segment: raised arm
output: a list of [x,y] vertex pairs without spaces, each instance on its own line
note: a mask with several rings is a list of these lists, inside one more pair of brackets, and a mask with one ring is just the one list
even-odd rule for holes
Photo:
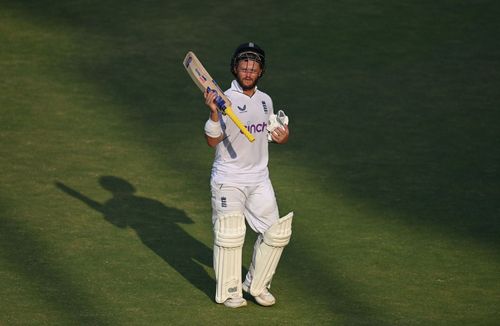
[[205,137],[208,145],[213,148],[219,143],[223,140],[223,134],[221,125],[220,121],[220,115],[216,104],[215,99],[217,95],[215,92],[208,92],[208,91],[204,93],[205,101],[206,106],[210,109],[210,116],[205,125]]

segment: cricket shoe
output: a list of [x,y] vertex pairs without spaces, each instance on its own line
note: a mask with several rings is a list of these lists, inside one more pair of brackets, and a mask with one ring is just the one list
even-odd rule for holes
[[[271,306],[275,304],[276,300],[274,296],[270,293],[267,287],[265,287],[263,292],[259,295],[258,296],[254,296],[255,301],[262,306]],[[250,286],[244,282],[242,285],[242,289],[247,293],[250,293]]]
[[241,298],[228,298],[224,303],[225,306],[231,308],[236,308],[243,307],[247,305],[247,301],[245,299]]

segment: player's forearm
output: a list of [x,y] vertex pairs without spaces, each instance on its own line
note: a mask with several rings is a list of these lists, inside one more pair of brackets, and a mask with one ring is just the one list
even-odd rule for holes
[[213,148],[219,143],[223,140],[223,136],[222,133],[219,137],[213,138],[215,137],[211,137],[205,134],[205,136],[208,146],[212,147]]

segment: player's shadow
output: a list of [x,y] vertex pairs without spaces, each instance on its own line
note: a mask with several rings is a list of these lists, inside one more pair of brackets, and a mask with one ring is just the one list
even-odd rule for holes
[[189,224],[193,222],[184,212],[175,208],[168,207],[156,200],[135,195],[136,188],[124,179],[112,176],[104,176],[99,179],[100,186],[111,192],[112,198],[103,203],[98,202],[67,186],[60,182],[56,182],[57,187],[69,195],[81,201],[93,209],[103,214],[104,219],[120,229],[129,227],[135,230],[143,244],[149,248],[171,266],[189,282],[213,300],[215,293],[214,288],[215,282],[200,264],[211,266],[213,250],[194,238],[181,228],[178,223]]

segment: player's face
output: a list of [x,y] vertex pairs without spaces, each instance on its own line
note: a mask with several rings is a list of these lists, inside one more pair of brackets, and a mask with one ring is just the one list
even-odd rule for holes
[[255,87],[260,76],[262,71],[259,63],[255,61],[251,60],[240,60],[236,69],[237,75],[237,79],[241,87],[245,90],[250,90]]

